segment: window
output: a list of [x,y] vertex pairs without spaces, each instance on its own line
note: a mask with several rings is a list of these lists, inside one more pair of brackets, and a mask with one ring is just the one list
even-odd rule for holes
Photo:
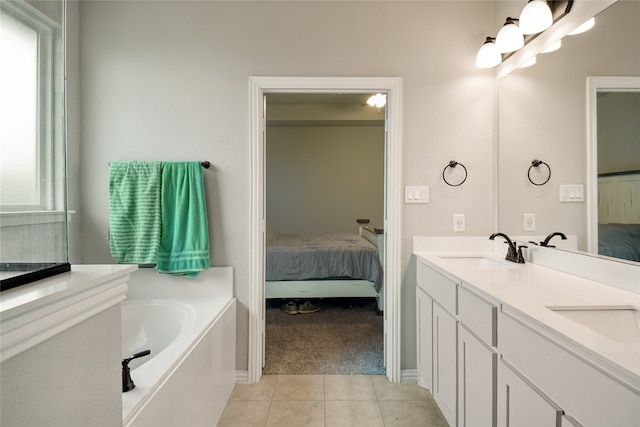
[[0,291],[68,270],[65,161],[66,142],[65,137],[64,32],[65,0],[37,1],[13,0],[0,0]]
[[0,73],[0,136],[2,155],[0,162],[0,178],[2,189],[0,196],[0,205],[5,206],[36,205],[40,202],[38,183],[37,110],[38,98],[37,94],[38,82],[38,33],[16,21],[3,12],[0,16],[0,50],[2,67]]
[[63,96],[63,60],[53,53],[62,44],[61,25],[36,9],[25,6],[24,2],[2,1],[0,15],[0,212],[26,212],[60,210],[64,209],[64,187],[59,178],[64,172],[64,157]]

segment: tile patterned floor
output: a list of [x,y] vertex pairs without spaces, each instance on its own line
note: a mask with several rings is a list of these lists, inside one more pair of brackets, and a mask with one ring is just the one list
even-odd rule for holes
[[217,427],[269,427],[273,426],[336,427],[394,427],[399,426],[422,427],[445,427],[447,424],[428,391],[415,384],[391,383],[383,376],[309,375],[264,375],[258,384],[236,384],[219,422]]

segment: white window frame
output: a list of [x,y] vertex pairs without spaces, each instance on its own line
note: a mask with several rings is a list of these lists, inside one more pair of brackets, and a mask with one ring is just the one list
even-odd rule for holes
[[[18,218],[40,212],[50,220],[30,218],[26,223],[37,223],[59,221],[58,215],[63,213],[66,203],[64,178],[65,156],[65,138],[64,120],[58,120],[64,113],[64,95],[56,95],[56,84],[64,86],[64,55],[56,55],[56,48],[64,43],[63,25],[56,22],[24,1],[4,0],[0,2],[0,11],[38,34],[38,84],[36,144],[37,172],[37,192],[38,200],[37,204],[21,205],[0,205],[0,213],[3,225],[16,225],[24,222]],[[60,86],[60,93],[64,92]]]

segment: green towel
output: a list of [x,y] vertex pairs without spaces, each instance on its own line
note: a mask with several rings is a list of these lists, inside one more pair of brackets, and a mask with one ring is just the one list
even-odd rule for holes
[[113,259],[118,263],[152,264],[156,263],[161,234],[161,207],[160,203],[161,173],[161,162],[111,162],[110,167],[109,194],[110,201],[109,226],[110,249]]
[[208,224],[202,171],[200,162],[172,162],[162,164],[162,187],[161,191],[162,219],[162,230],[156,270],[161,273],[168,273],[193,277],[197,276],[198,272],[209,268],[210,262]]

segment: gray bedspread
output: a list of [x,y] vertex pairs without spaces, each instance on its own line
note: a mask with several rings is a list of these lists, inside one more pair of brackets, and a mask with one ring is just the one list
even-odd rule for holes
[[598,253],[604,255],[633,261],[640,262],[640,224],[620,224],[613,223],[609,224],[598,224]]
[[294,235],[280,234],[270,241],[266,248],[266,281],[275,281],[333,279],[340,278],[363,279],[371,282],[378,293],[382,285],[382,269],[375,246],[361,236],[351,233],[343,234],[305,235]]

